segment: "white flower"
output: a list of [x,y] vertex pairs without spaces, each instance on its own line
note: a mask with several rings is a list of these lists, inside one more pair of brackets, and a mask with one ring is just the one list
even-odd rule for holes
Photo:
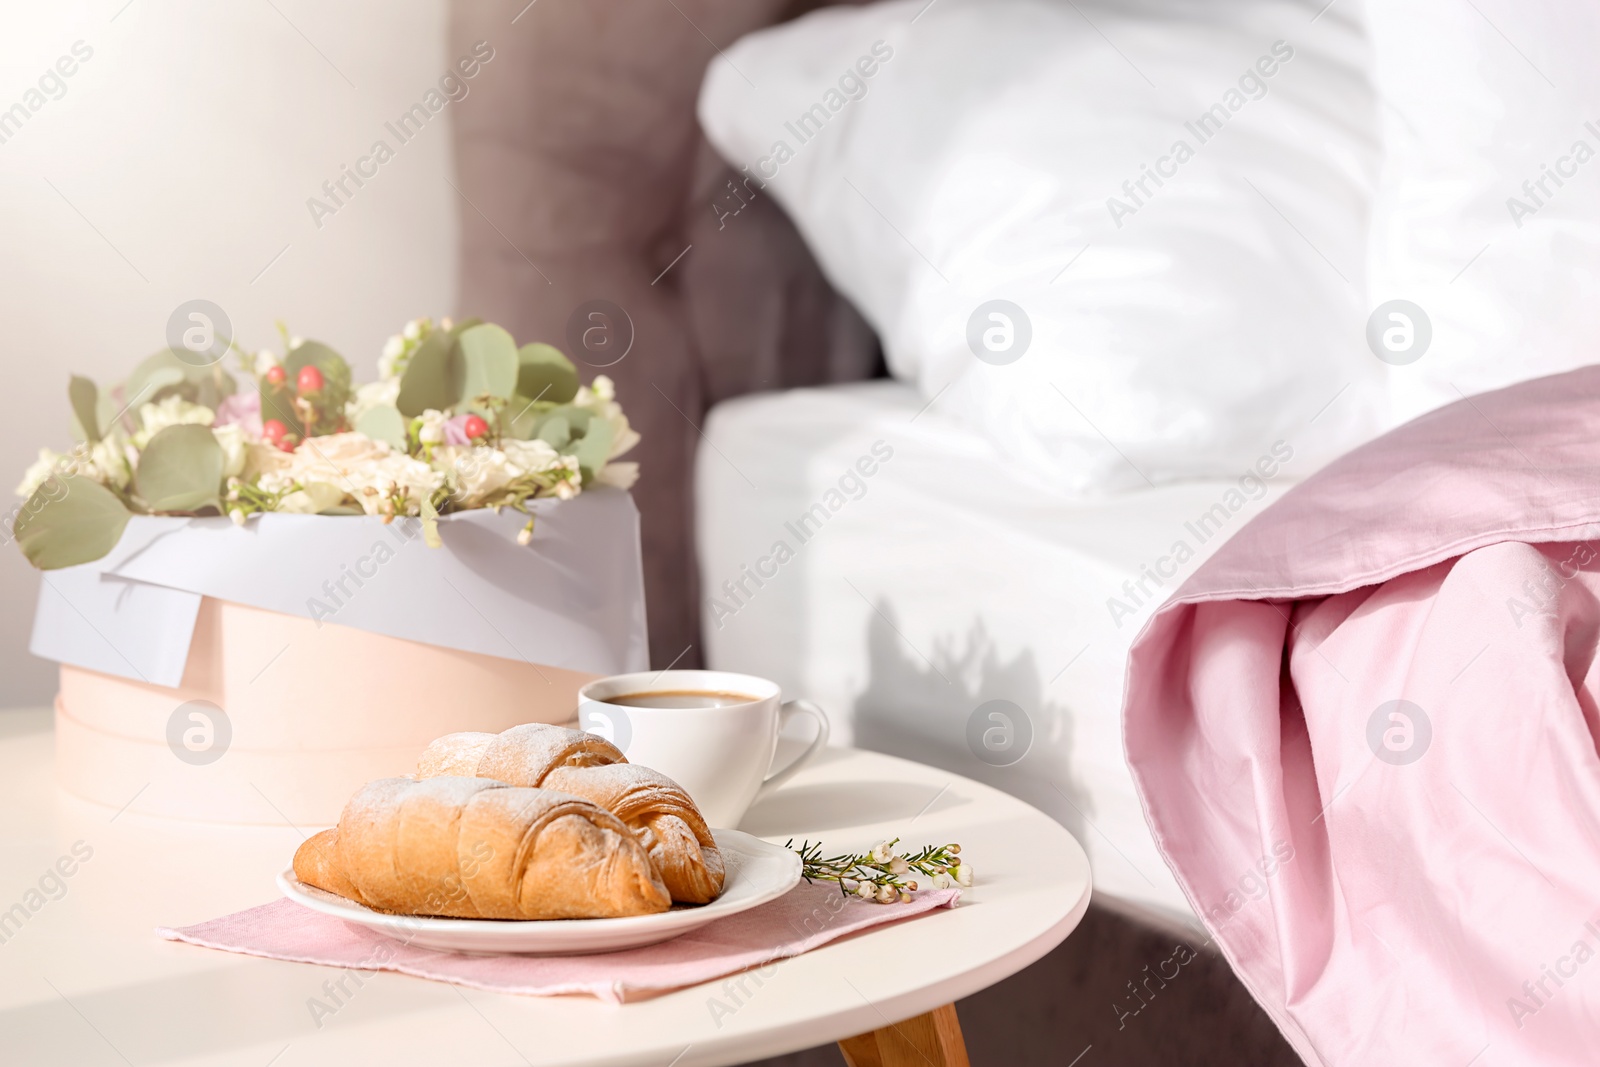
[[580,386],[571,403],[575,407],[582,408],[590,411],[596,416],[602,418],[609,418],[621,412],[620,406],[613,401],[607,401],[601,398],[591,386]]
[[246,519],[246,514],[242,509],[238,508],[230,509],[229,516],[234,524],[241,527],[245,525]]
[[402,359],[406,354],[407,344],[404,338],[399,335],[393,335],[386,341],[378,362],[380,378],[384,380],[397,380],[403,370]]
[[933,875],[931,880],[932,888],[937,889],[941,889],[950,888],[955,882],[948,873],[941,871]]
[[409,340],[417,340],[421,335],[423,326],[426,320],[422,319],[415,319],[408,321],[404,328],[404,337]]
[[873,862],[881,866],[888,863],[894,854],[888,841],[881,841],[874,845],[870,852],[870,856]]
[[257,377],[263,377],[271,368],[279,365],[279,360],[276,354],[264,349],[257,352],[254,358],[253,370]]
[[529,519],[529,522],[520,529],[516,537],[517,544],[521,546],[526,546],[531,543],[533,535],[533,521]]
[[899,895],[897,889],[891,885],[886,884],[878,887],[876,894],[876,899],[878,903],[886,904],[895,902]]
[[118,489],[125,488],[131,479],[132,471],[128,458],[121,444],[111,438],[103,438],[89,447],[89,465],[92,469],[92,476],[106,485]]
[[527,440],[505,439],[501,446],[509,463],[525,473],[532,474],[544,473],[564,465],[564,457],[546,441],[539,439]]
[[888,868],[891,874],[900,875],[909,872],[909,865],[907,861],[903,856],[895,855],[890,858]]
[[568,478],[557,481],[554,486],[555,495],[561,500],[571,500],[580,494],[581,488],[577,480]]
[[434,409],[426,409],[421,417],[421,426],[419,432],[419,441],[425,444],[441,444],[444,440],[444,427],[449,417],[444,413]]
[[288,468],[262,475],[261,488],[269,492],[280,492],[286,483],[299,481],[309,489],[311,481],[323,482],[354,498],[368,514],[386,514],[385,500],[394,499],[396,514],[418,514],[421,500],[443,485],[444,475],[423,462],[392,449],[386,442],[376,441],[357,431],[314,437],[286,456],[290,461]]
[[957,883],[963,887],[969,887],[973,884],[974,874],[970,865],[966,863],[960,863],[954,869],[954,876]]
[[377,441],[357,431],[313,437],[303,444],[292,454],[295,464],[308,474],[320,474],[326,480],[337,480],[337,474],[347,475],[393,454],[393,450],[387,442]]
[[355,396],[346,406],[346,419],[352,424],[368,411],[378,407],[395,405],[398,399],[400,387],[399,378],[387,377],[380,381],[365,383],[358,387]]
[[[396,514],[420,515],[422,502],[445,484],[445,475],[421,461],[400,453],[392,453],[370,469],[364,480],[361,471],[354,472],[352,477],[360,489],[356,499],[368,514],[381,514],[385,512],[383,502],[386,498],[395,500]],[[372,487],[375,493],[365,493],[365,487]]]
[[284,496],[277,507],[280,512],[295,514],[316,514],[339,504],[345,496],[345,489],[323,482],[311,481],[304,483],[303,488]]
[[270,494],[281,494],[288,490],[294,483],[294,478],[285,470],[266,470],[260,476],[256,486],[263,492]]
[[448,446],[434,451],[435,463],[443,466],[458,502],[461,506],[469,508],[479,506],[489,497],[503,489],[524,473],[510,462],[506,453],[489,446]]
[[[255,442],[248,444],[244,478],[258,477],[257,487],[267,494],[286,494],[277,510],[302,513],[318,513],[340,502],[346,496],[352,497],[368,514],[419,514],[421,500],[443,484],[443,476],[421,461],[393,450],[386,442],[374,440],[356,431],[311,438],[289,454]],[[289,492],[297,484],[302,488]]]
[[297,349],[304,344],[304,338],[299,336],[291,336],[288,346],[290,351]]
[[[225,459],[224,468],[225,477],[234,478],[243,472],[246,461],[246,438],[242,427],[238,424],[231,424],[213,428],[213,434],[223,451]],[[96,454],[96,464],[100,465],[99,458]]]
[[282,485],[275,488],[269,487],[268,476],[277,477],[293,468],[295,460],[293,454],[284,452],[279,448],[260,441],[248,441],[245,450],[245,467],[240,475],[241,481],[253,481],[258,475],[262,476],[261,488],[269,493],[281,491]]
[[597,375],[592,384],[592,391],[597,398],[604,402],[612,402],[615,398],[615,391],[613,381],[607,375]]
[[858,885],[855,893],[863,899],[872,899],[876,893],[876,889],[871,883],[863,882]]
[[139,409],[141,429],[133,435],[133,442],[140,450],[147,446],[151,438],[161,430],[175,425],[192,424],[210,426],[216,417],[212,409],[188,401],[177,395],[172,395],[158,402],[143,404]]
[[639,477],[639,464],[635,462],[618,462],[606,464],[596,476],[595,482],[625,490],[631,489]]
[[41,447],[36,461],[28,467],[21,482],[16,489],[16,496],[30,498],[56,471],[61,457],[51,449]]
[[613,458],[626,453],[639,443],[642,438],[638,432],[632,429],[626,417],[620,412],[609,420],[613,429],[613,440],[607,458]]

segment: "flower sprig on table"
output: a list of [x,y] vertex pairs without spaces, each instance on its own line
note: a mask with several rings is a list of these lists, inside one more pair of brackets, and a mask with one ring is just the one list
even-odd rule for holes
[[928,846],[908,855],[895,852],[900,838],[877,843],[870,851],[861,854],[847,853],[829,857],[823,857],[821,843],[804,842],[796,849],[791,839],[785,846],[802,856],[802,877],[808,882],[829,881],[838,883],[842,893],[878,903],[910,902],[910,893],[919,889],[919,883],[904,878],[914,872],[928,877],[932,888],[945,888],[955,885],[966,887],[973,885],[973,868],[959,858],[960,844]]

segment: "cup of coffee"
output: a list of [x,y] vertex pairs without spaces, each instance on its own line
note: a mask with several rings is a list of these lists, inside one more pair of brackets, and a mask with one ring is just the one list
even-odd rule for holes
[[[823,749],[829,737],[829,722],[822,710],[804,700],[782,701],[778,684],[749,675],[707,670],[669,670],[612,676],[592,682],[580,689],[579,728],[609,739],[631,761],[659,771],[683,786],[712,827],[735,828],[757,796],[786,780]],[[803,754],[787,766],[772,772],[780,730],[798,714],[816,719],[818,735]]]

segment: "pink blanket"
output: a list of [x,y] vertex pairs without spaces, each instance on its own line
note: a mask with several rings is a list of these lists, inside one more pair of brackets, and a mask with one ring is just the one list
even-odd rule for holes
[[1297,487],[1224,546],[1153,617],[1131,653],[1125,715],[1126,749],[1156,838],[1185,891],[1239,974],[1308,1064],[1554,1065],[1600,1063],[1600,663],[1600,366],[1473,397],[1419,419],[1349,455]]

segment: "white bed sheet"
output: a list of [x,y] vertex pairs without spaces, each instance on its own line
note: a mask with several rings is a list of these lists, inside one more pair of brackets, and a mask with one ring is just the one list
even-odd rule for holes
[[[837,739],[938,765],[1008,790],[1052,814],[1079,837],[1092,861],[1096,890],[1172,918],[1193,915],[1151,840],[1123,754],[1119,717],[1126,651],[1151,611],[1200,561],[1299,476],[1291,442],[1262,444],[1271,480],[1214,482],[1166,486],[1096,501],[1065,499],[1028,480],[982,435],[923,403],[910,384],[878,381],[739,398],[712,410],[697,461],[698,538],[707,658],[712,666],[774,678],[789,696],[807,696],[829,710]],[[975,710],[994,699],[1019,707],[1034,736],[1025,756],[1006,767],[981,761],[967,740]],[[1157,585],[1155,568],[1174,572]]]

